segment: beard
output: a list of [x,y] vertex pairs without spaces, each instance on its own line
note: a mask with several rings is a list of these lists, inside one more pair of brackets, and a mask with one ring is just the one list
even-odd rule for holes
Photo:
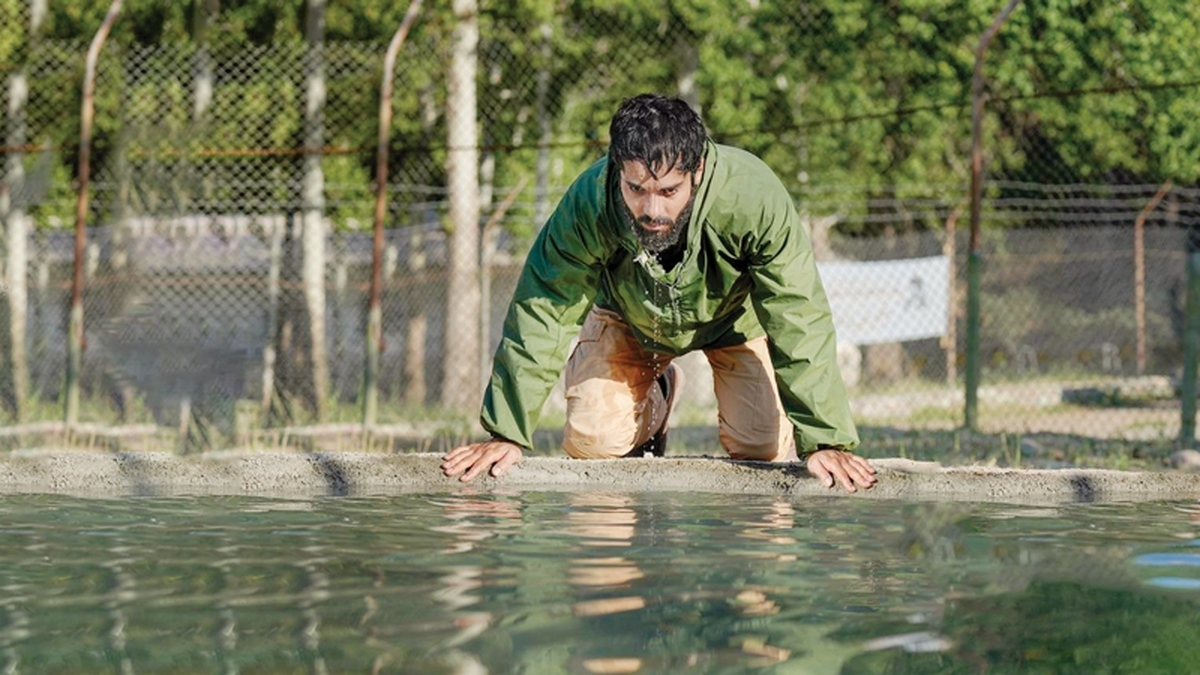
[[[674,219],[662,218],[652,219],[647,216],[636,218],[626,205],[624,209],[626,224],[635,235],[641,247],[652,254],[657,254],[667,250],[679,244],[689,221],[694,206],[695,194],[694,189],[692,196],[678,218]],[[667,228],[659,230],[648,230],[642,225],[652,225],[659,228]]]

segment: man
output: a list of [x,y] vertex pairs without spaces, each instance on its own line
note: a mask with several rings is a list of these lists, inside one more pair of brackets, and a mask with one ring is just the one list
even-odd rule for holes
[[679,99],[643,94],[621,104],[610,125],[610,152],[576,179],[533,244],[514,295],[485,395],[481,422],[493,439],[456,448],[443,456],[443,473],[469,481],[485,471],[500,477],[531,447],[535,421],[558,376],[580,322],[579,340],[566,365],[567,418],[563,447],[574,458],[611,458],[663,452],[668,415],[681,381],[673,357],[701,349],[712,365],[721,443],[732,458],[793,462],[803,452],[808,470],[829,488],[839,482],[849,493],[875,484],[875,471],[867,461],[850,453],[859,441],[836,360],[834,328],[809,243],[789,194],[765,163],[747,152],[708,141],[701,118]]

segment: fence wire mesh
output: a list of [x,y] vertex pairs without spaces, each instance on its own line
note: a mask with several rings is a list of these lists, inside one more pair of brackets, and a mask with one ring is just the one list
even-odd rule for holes
[[[569,3],[561,13],[484,2],[477,14],[427,8],[399,53],[387,163],[380,413],[371,435],[419,445],[436,429],[470,436],[486,370],[526,247],[576,173],[604,153],[608,117],[624,97],[650,90],[681,95],[700,109],[714,139],[757,152],[784,178],[809,229],[839,321],[841,364],[864,435],[882,445],[908,433],[958,430],[964,423],[973,49],[993,15],[965,2],[932,13],[922,7],[763,3],[674,3],[635,9],[612,3]],[[146,442],[189,450],[251,444],[359,443],[372,249],[376,141],[383,57],[392,26],[371,25],[369,11],[294,2],[296,25],[267,34],[244,7],[207,17],[207,27],[175,40],[145,35],[146,8],[130,7],[98,60],[84,272],[86,347],[81,383],[85,404],[73,429],[120,447]],[[1021,7],[988,52],[982,227],[980,430],[1170,444],[1182,429],[1179,387],[1185,343],[1186,229],[1197,221],[1196,135],[1178,120],[1200,97],[1171,50],[1194,27],[1153,23],[1154,4],[1132,17],[1090,8]],[[79,169],[83,63],[96,23],[30,15],[27,2],[0,2],[0,75],[5,79],[0,177],[4,226],[3,424],[10,445],[26,444],[62,419]],[[676,425],[715,426],[715,403],[703,358],[686,359],[689,387]],[[454,70],[465,66],[472,98],[464,98]],[[550,426],[562,413],[553,399],[544,414]],[[468,161],[465,195],[454,168]],[[1038,453],[1032,439],[1012,455]]]

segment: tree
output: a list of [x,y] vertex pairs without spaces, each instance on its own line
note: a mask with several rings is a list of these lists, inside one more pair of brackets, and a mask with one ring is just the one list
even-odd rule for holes
[[451,40],[450,65],[447,80],[446,121],[448,133],[447,172],[448,223],[451,233],[446,332],[449,337],[444,347],[444,377],[441,402],[449,408],[461,409],[477,403],[481,384],[478,355],[480,347],[478,324],[480,312],[479,259],[480,224],[478,135],[476,113],[476,81],[479,29],[476,0],[453,0],[456,23]]
[[[30,396],[30,382],[28,356],[26,345],[28,294],[27,283],[29,218],[26,211],[30,195],[36,190],[36,186],[26,184],[24,147],[28,142],[26,115],[29,93],[28,63],[12,71],[7,81],[7,136],[3,142],[8,148],[0,191],[0,220],[4,225],[6,258],[4,268],[3,285],[5,304],[0,315],[7,319],[7,334],[0,337],[0,345],[7,347],[0,355],[0,365],[7,364],[8,381],[0,381],[0,408],[9,408],[18,423],[25,418]],[[24,40],[26,56],[36,42],[46,15],[46,0],[30,0],[28,16],[28,32]],[[7,39],[11,37],[5,30],[3,50],[7,60],[15,55],[17,45]],[[12,20],[22,13],[15,11],[16,0],[12,0],[6,9]],[[20,27],[20,22],[14,20],[11,25]]]
[[326,343],[325,250],[325,187],[321,151],[324,145],[324,109],[326,97],[324,14],[326,0],[307,0],[305,37],[308,48],[305,59],[305,94],[303,175],[301,181],[303,244],[302,274],[306,312],[311,382],[310,403],[318,421],[327,420],[330,391]]
[[1001,139],[1010,152],[998,157],[996,173],[1012,179],[1042,182],[1154,182],[1170,177],[1184,184],[1200,179],[1200,133],[1186,112],[1200,107],[1200,88],[1194,83],[1192,46],[1200,39],[1200,6],[1145,0],[1118,5],[1079,3],[1055,0],[1023,5],[1000,36],[992,78]]

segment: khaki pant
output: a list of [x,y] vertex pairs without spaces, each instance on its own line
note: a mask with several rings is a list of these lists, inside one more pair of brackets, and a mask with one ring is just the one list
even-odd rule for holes
[[[672,357],[645,350],[618,313],[594,307],[585,320],[579,339],[566,367],[567,422],[564,431],[564,449],[572,458],[619,458],[651,438],[663,426],[668,404],[655,380],[665,371]],[[719,440],[731,458],[784,461],[795,458],[794,432],[782,409],[765,338],[757,338],[741,345],[704,351],[712,369],[718,412]]]

